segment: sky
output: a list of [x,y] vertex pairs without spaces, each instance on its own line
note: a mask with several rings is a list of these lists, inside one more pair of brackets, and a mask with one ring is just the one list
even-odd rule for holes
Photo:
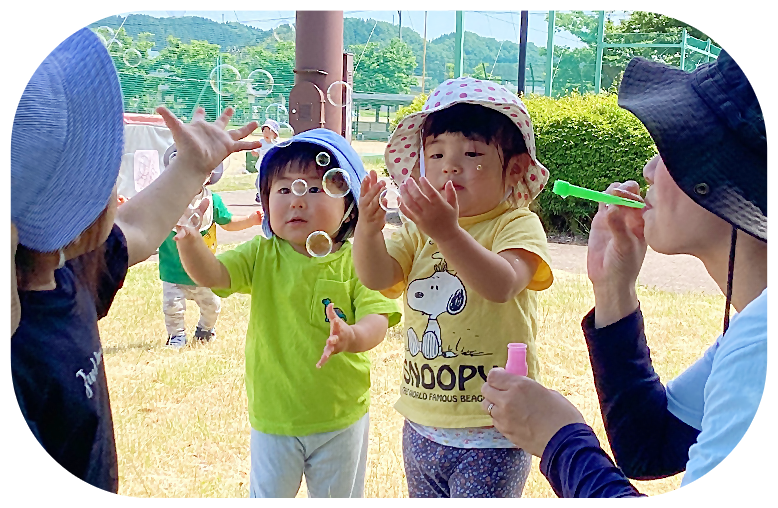
[[[199,16],[219,22],[239,22],[265,30],[294,21],[296,11],[138,11],[133,13],[146,14],[157,17],[182,16]],[[464,11],[464,29],[486,37],[493,37],[498,40],[509,40],[518,43],[520,29],[520,11]],[[427,18],[427,39],[431,40],[448,33],[455,32],[455,11],[429,11]],[[547,30],[546,11],[530,11],[528,21],[528,40],[541,47],[545,47],[547,43]],[[399,24],[398,11],[345,10],[343,16],[384,21]],[[424,11],[402,11],[402,27],[410,27],[422,36],[424,24]],[[555,45],[561,46],[578,47],[583,45],[577,38],[568,32],[563,31],[555,35]],[[627,18],[626,11],[608,11],[613,20]]]

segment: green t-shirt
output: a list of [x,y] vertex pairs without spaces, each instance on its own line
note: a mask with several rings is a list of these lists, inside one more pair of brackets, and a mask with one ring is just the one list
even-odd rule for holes
[[[196,285],[185,271],[181,263],[176,243],[173,239],[175,235],[175,230],[171,232],[159,248],[159,265],[160,279],[163,281],[176,284],[191,285]],[[210,193],[212,197],[213,209],[213,223],[210,228],[200,232],[203,237],[213,237],[213,244],[215,247],[215,224],[223,225],[230,223],[232,219],[232,215],[218,194],[214,193]]]
[[323,258],[308,257],[295,251],[289,243],[275,236],[268,239],[259,236],[217,256],[229,272],[232,286],[228,289],[212,289],[218,295],[224,297],[236,292],[252,295],[245,350],[246,358],[246,382],[250,424],[257,431],[270,434],[300,436],[343,429],[359,420],[369,408],[370,364],[368,353],[340,353],[332,356],[320,370],[316,368],[331,330],[325,314],[325,300],[333,302],[337,312],[349,324],[354,324],[368,314],[386,314],[390,326],[396,325],[402,317],[398,303],[364,287],[359,281],[353,266],[351,244],[345,241],[339,250]]

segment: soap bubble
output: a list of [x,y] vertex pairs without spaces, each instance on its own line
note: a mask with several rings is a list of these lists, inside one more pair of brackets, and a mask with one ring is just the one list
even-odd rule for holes
[[296,38],[296,33],[295,24],[285,24],[273,28],[273,36],[277,42],[295,42]]
[[344,197],[349,193],[350,187],[350,179],[348,174],[343,169],[337,168],[333,168],[326,172],[323,177],[323,190],[330,196],[336,198]]
[[331,163],[331,159],[328,153],[324,152],[320,152],[316,157],[316,161],[317,165],[322,166],[327,166]]
[[345,107],[351,100],[351,94],[352,90],[350,85],[346,82],[342,81],[336,81],[329,85],[327,92],[327,98],[330,103],[331,104],[336,107]]
[[212,89],[218,94],[223,96],[227,96],[235,94],[241,86],[241,77],[239,71],[233,66],[226,64],[216,66],[211,72],[209,78]]
[[182,216],[178,221],[176,226],[193,228],[198,230],[202,224],[202,216],[199,210],[201,200],[196,199],[191,202]]
[[141,63],[142,59],[142,55],[138,50],[134,48],[130,48],[125,51],[123,59],[125,64],[129,67],[137,67]]
[[96,29],[96,32],[106,46],[110,40],[114,38],[115,34],[114,30],[107,26],[101,26]]
[[247,78],[247,92],[252,95],[263,97],[270,95],[274,85],[274,80],[271,74],[267,71],[263,69],[257,69],[250,72]]
[[265,114],[266,118],[274,119],[278,122],[283,122],[288,119],[288,111],[286,107],[282,104],[278,103],[271,103],[266,107]]
[[380,193],[379,197],[379,201],[381,208],[388,212],[394,212],[399,211],[399,202],[400,194],[395,188],[391,187],[387,187]]
[[[276,146],[283,148],[288,146],[292,144],[293,139],[292,139],[295,133],[293,128],[288,123],[282,122],[279,125],[279,135],[278,142]],[[280,139],[283,137],[284,139]]]
[[292,184],[291,189],[293,193],[298,196],[302,196],[306,194],[308,189],[307,182],[302,179],[296,179]]
[[313,231],[308,237],[306,241],[306,249],[309,254],[314,257],[324,257],[331,253],[333,244],[329,235],[323,231]]
[[167,149],[163,156],[163,164],[166,169],[177,155],[177,149],[175,143]]
[[108,43],[107,42],[106,38],[100,33],[95,32],[95,33],[102,44],[103,46],[107,46]]
[[113,48],[118,51],[120,51],[123,49],[123,45],[121,41],[115,38],[113,38],[108,41],[107,48],[109,51]]

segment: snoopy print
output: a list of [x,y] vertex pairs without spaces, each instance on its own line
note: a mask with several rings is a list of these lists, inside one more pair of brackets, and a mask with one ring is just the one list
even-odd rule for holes
[[442,338],[442,333],[438,320],[439,316],[446,313],[453,315],[459,314],[465,308],[467,299],[464,285],[457,276],[447,271],[447,266],[444,260],[435,266],[433,275],[427,278],[414,280],[407,287],[407,304],[411,309],[422,313],[428,317],[428,321],[420,342],[416,332],[413,328],[409,328],[407,334],[409,351],[414,358],[420,351],[425,358],[429,360],[439,357],[449,358],[457,356],[453,351],[443,351]]

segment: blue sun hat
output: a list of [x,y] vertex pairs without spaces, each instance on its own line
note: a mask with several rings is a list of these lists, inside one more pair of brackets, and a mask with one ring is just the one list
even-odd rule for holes
[[11,150],[11,219],[18,229],[19,244],[39,252],[53,252],[64,248],[93,223],[105,209],[118,176],[123,148],[123,106],[121,89],[112,59],[98,37],[88,29],[84,28],[70,36],[48,55],[35,72],[24,90],[14,117]]
[[[361,183],[367,175],[360,157],[351,146],[343,137],[328,129],[318,128],[303,132],[293,137],[283,146],[275,146],[269,149],[260,163],[259,174],[260,181],[266,172],[270,160],[283,150],[294,150],[295,144],[300,143],[310,143],[325,148],[334,156],[337,162],[337,166],[348,174],[350,181],[350,193],[353,197],[355,206],[358,206]],[[263,233],[266,238],[271,238],[273,233],[270,227],[269,214],[265,212],[262,224]],[[263,210],[269,210],[269,206],[265,197],[261,196]]]

